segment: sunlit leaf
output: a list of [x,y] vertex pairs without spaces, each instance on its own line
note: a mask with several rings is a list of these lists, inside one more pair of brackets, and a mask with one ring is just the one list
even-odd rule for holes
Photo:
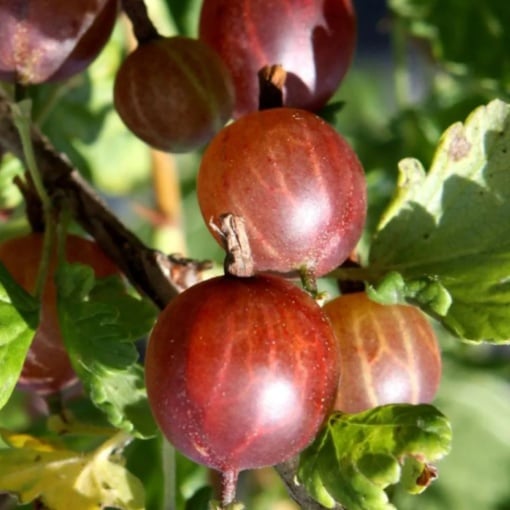
[[[327,508],[333,508],[337,502],[352,510],[389,510],[393,508],[384,489],[402,480],[408,490],[414,493],[421,492],[430,481],[425,475],[432,469],[429,464],[442,458],[450,450],[451,430],[447,419],[433,407],[428,405],[391,404],[353,415],[337,414],[331,417],[325,430],[301,456],[299,478],[314,498]],[[414,472],[414,478],[409,477]]]
[[34,336],[39,318],[39,307],[38,302],[21,288],[12,278],[4,266],[0,262],[0,409],[4,406],[10,397],[19,378],[27,352]]
[[397,194],[384,215],[372,245],[370,256],[370,275],[377,275],[371,283],[384,287],[386,294],[405,295],[440,317],[444,324],[461,337],[474,340],[507,341],[510,337],[510,222],[506,220],[510,215],[510,106],[496,99],[486,106],[476,109],[463,124],[456,123],[446,131],[440,141],[430,170],[426,172],[417,160],[404,159],[399,166],[401,172]]

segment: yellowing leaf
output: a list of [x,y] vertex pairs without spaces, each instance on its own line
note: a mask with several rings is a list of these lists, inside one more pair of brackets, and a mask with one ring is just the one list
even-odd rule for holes
[[0,491],[16,494],[21,503],[25,504],[39,498],[51,510],[95,510],[106,507],[113,507],[125,510],[142,510],[144,506],[144,491],[141,482],[124,468],[121,457],[112,454],[113,451],[123,446],[127,436],[122,432],[112,437],[91,453],[83,453],[69,450],[27,435],[3,433],[4,438],[13,448],[0,451]]

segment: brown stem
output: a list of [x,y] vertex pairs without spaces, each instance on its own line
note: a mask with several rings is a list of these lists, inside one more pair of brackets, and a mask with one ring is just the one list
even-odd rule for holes
[[283,99],[283,89],[286,78],[286,72],[281,65],[273,65],[269,66],[265,66],[258,71],[259,89],[259,110],[282,107],[284,102]]
[[143,0],[122,0],[122,8],[131,21],[136,39],[140,45],[161,37],[148,15],[147,8]]
[[[98,197],[88,184],[64,156],[58,154],[48,141],[36,128],[32,128],[32,139],[35,155],[42,177],[43,183],[54,204],[65,201],[74,218],[96,241],[101,247],[116,263],[130,281],[159,307],[164,307],[171,298],[188,286],[196,282],[205,266],[203,263],[169,256],[147,247],[130,231],[126,228]],[[0,91],[0,148],[10,152],[23,161],[24,157],[21,143],[12,117],[8,99]]]
[[224,264],[224,270],[226,274],[239,277],[249,277],[255,274],[253,258],[243,217],[227,213],[220,216],[218,225],[211,220],[210,226],[221,236],[226,253]]
[[[337,283],[338,287],[342,294],[354,293],[363,292],[365,289],[365,282],[358,280],[354,280],[338,279]],[[360,268],[361,266],[357,260],[356,261],[355,255],[351,255],[341,266],[343,268]]]
[[33,183],[29,172],[25,172],[25,180],[20,176],[15,176],[13,182],[18,188],[24,200],[26,216],[30,225],[32,232],[37,232],[42,233],[45,229],[45,222],[42,203]]

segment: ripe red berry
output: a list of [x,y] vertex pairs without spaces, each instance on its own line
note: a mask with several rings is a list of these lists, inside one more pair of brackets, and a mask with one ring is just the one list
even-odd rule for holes
[[259,276],[247,279],[227,276],[211,279],[193,286],[172,300],[160,315],[150,338],[145,362],[148,397],[157,422],[165,435],[180,451],[195,461],[224,472],[237,473],[244,469],[276,464],[295,455],[313,439],[331,407],[335,396],[338,379],[338,348],[330,325],[320,308],[310,296],[291,283],[275,276]]
[[441,376],[441,357],[436,335],[429,321],[418,308],[406,305],[381,305],[369,299],[365,293],[354,293],[341,296],[324,305],[324,310],[330,319],[339,343],[341,354],[341,378],[335,405],[335,409],[351,413],[359,412],[373,407],[390,403],[428,403],[432,401],[438,389]]
[[[58,321],[54,276],[57,260],[56,251],[52,254],[50,269],[44,288],[42,298],[40,322],[26,359],[19,382],[19,386],[42,395],[54,393],[62,390],[76,382],[76,377],[62,339]],[[33,291],[37,276],[43,247],[43,235],[35,233],[12,239],[0,244],[0,260],[20,286],[29,292]],[[70,234],[66,240],[66,260],[71,263],[80,263],[90,265],[98,278],[109,276],[119,271],[94,242]]]
[[201,38],[217,51],[224,61],[232,74],[236,89],[235,118],[258,109],[258,88],[257,72],[266,65],[281,64],[288,74],[284,91],[285,105],[315,111],[324,106],[338,87],[350,64],[354,50],[356,34],[356,22],[351,0],[246,0],[242,2],[230,0],[204,0],[201,11],[199,33]]
[[273,271],[281,273],[295,273],[304,268],[318,277],[334,269],[346,259],[357,243],[363,228],[366,212],[366,187],[363,170],[353,150],[334,129],[317,116],[306,111],[287,108],[277,108],[249,114],[223,129],[211,142],[204,154],[199,171],[197,185],[198,200],[203,216],[211,231],[218,241],[223,242],[210,221],[218,225],[222,214],[231,213],[244,219],[256,271]]
[[64,79],[85,69],[99,53],[109,38],[114,26],[118,9],[118,0],[82,0],[78,1],[56,0],[37,1],[33,0],[24,1],[0,0],[0,79],[23,84],[36,84],[48,81]]
[[157,38],[144,43],[128,56],[121,66],[116,77],[114,91],[114,102],[116,110],[129,129],[148,144],[158,149],[173,152],[184,152],[196,149],[209,141],[224,125],[231,118],[234,99],[234,92],[230,75],[219,57],[203,42],[189,38],[177,36],[168,38]]

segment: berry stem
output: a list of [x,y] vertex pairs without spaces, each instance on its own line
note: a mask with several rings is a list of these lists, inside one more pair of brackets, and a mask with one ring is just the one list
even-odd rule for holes
[[259,87],[259,110],[282,107],[284,102],[283,99],[283,88],[285,84],[286,76],[286,72],[280,64],[262,67],[258,73]]
[[122,0],[122,8],[132,23],[135,36],[140,45],[160,37],[159,33],[150,19],[148,13],[147,8],[143,0]]
[[220,216],[217,226],[212,219],[210,224],[215,231],[221,236],[226,253],[224,264],[224,273],[239,277],[249,277],[254,275],[254,264],[248,236],[246,229],[244,220],[241,216],[237,216],[230,213],[227,213]]
[[311,295],[315,299],[319,298],[319,294],[317,284],[317,279],[313,272],[306,267],[304,267],[299,270],[299,273],[302,285],[305,291]]
[[238,471],[234,470],[228,470],[221,473],[221,502],[222,508],[226,509],[233,505],[235,500],[237,480],[238,478]]

